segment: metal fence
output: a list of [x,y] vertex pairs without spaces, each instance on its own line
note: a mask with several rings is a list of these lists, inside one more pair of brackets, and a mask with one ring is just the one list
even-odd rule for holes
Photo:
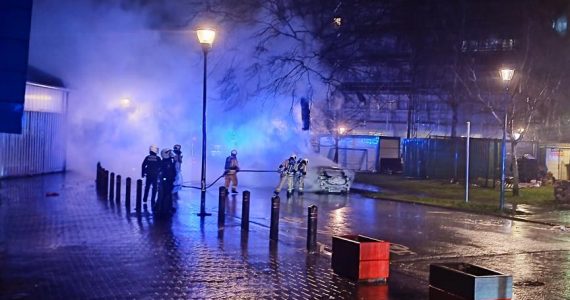
[[[376,171],[379,163],[379,145],[380,137],[376,136],[354,135],[344,135],[339,137],[338,138],[338,164],[347,169],[363,171]],[[315,151],[322,154],[332,160],[333,160],[336,149],[334,136],[324,135],[326,136],[319,136]]]
[[[424,178],[449,179],[454,178],[459,180],[465,179],[466,155],[466,138],[435,137],[437,138],[430,138],[405,139],[403,143],[404,171],[405,176]],[[500,178],[500,161],[501,141],[496,139],[490,139],[472,138],[470,141],[470,179],[481,178],[486,186],[493,184]],[[531,154],[536,157],[536,153],[537,147],[536,143],[528,142],[517,145],[517,152],[518,156],[525,154]],[[510,153],[508,153],[507,160],[507,174],[510,174]],[[507,143],[507,152],[510,152],[510,143]]]
[[23,176],[64,171],[66,167],[66,121],[67,91],[28,83],[26,91],[26,103],[22,123],[22,134],[12,134],[0,133],[0,178],[6,177]]

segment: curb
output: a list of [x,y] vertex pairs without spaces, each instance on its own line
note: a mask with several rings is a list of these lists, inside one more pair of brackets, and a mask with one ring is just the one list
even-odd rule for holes
[[[384,200],[389,201],[403,203],[420,205],[437,208],[468,213],[482,215],[498,217],[512,220],[537,224],[549,226],[566,226],[559,224],[543,221],[531,220],[526,219],[503,214],[485,212],[473,210],[451,207],[442,206],[434,204],[424,203],[393,198],[378,196],[372,199]],[[379,193],[366,190],[355,188],[351,188],[351,191],[362,194],[363,193]]]

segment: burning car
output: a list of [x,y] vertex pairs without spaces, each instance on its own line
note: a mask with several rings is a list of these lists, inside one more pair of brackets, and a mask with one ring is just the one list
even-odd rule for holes
[[311,168],[316,172],[314,179],[314,183],[313,190],[318,193],[348,193],[350,189],[352,181],[354,176],[353,172],[334,166],[316,166]]

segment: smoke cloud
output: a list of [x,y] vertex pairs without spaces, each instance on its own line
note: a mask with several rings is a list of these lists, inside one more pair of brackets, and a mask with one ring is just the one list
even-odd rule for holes
[[[196,184],[200,175],[201,144],[203,53],[193,31],[199,24],[190,21],[183,25],[163,16],[180,14],[180,7],[174,4],[169,7],[164,1],[160,7],[162,19],[150,10],[133,2],[127,5],[109,1],[39,0],[34,2],[30,48],[30,64],[62,78],[70,90],[68,124],[68,169],[92,174],[98,160],[107,168],[126,177],[139,178],[140,165],[152,143],[163,149],[181,143],[184,157],[182,168],[185,181],[191,181]],[[293,97],[301,97],[308,92],[302,83],[291,89],[296,91],[294,95],[252,93],[251,91],[271,81],[271,74],[257,74],[256,80],[250,80],[247,74],[255,71],[250,66],[256,64],[255,33],[257,29],[247,24],[231,27],[226,23],[218,28],[218,34],[212,50],[208,54],[207,178],[209,182],[221,175],[225,158],[232,149],[237,149],[242,169],[276,169],[280,162],[293,152],[302,157],[311,153],[308,134],[300,130],[301,126],[299,107],[291,104]],[[257,183],[275,185],[276,177],[250,174],[240,179],[244,185]],[[287,42],[273,44],[273,51],[287,51]],[[190,15],[198,11],[189,7],[185,7]],[[311,86],[311,90],[319,90],[319,86]]]

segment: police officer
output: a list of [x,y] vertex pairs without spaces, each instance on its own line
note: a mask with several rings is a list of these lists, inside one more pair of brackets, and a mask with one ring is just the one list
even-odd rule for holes
[[152,186],[151,202],[151,206],[154,206],[157,193],[158,174],[159,172],[161,159],[157,156],[158,152],[158,147],[152,144],[149,148],[149,155],[147,155],[143,161],[141,169],[141,177],[144,178],[146,177],[145,185],[144,194],[143,200],[146,204],[150,187]]
[[309,158],[303,158],[298,161],[296,165],[295,171],[295,178],[296,186],[300,195],[302,195],[304,191],[304,180],[307,173],[309,160],[307,159]]
[[232,188],[231,193],[238,193],[237,190],[238,181],[237,177],[237,173],[240,169],[239,167],[239,163],[237,159],[237,150],[234,149],[226,159],[225,164],[225,185],[226,191],[232,183]]
[[153,208],[154,211],[160,214],[167,214],[171,213],[173,209],[172,200],[172,192],[174,180],[176,175],[176,171],[174,161],[172,157],[172,153],[170,149],[163,149],[161,152],[162,159],[160,163],[160,170],[159,174],[160,186],[160,195],[159,200]]
[[172,151],[176,174],[172,193],[177,193],[181,190],[183,182],[181,170],[182,158],[183,158],[181,150],[181,145],[177,144],[173,146],[173,151]]
[[279,183],[274,192],[274,196],[278,196],[282,188],[285,184],[286,181],[288,186],[287,192],[287,196],[290,196],[292,194],[294,186],[294,178],[296,161],[297,157],[296,154],[292,154],[289,158],[283,161],[279,166],[278,171],[280,174],[280,179]]

